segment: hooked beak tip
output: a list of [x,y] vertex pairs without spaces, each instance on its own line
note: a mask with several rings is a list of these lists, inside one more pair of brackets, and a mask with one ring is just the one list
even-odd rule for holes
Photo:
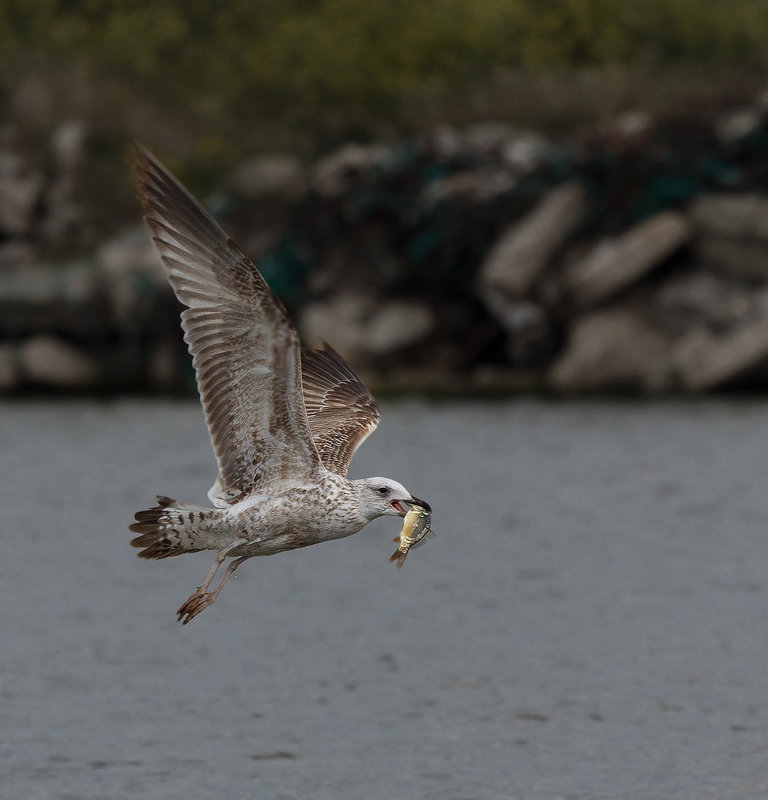
[[427,502],[416,497],[412,495],[411,498],[410,503],[424,508],[427,512],[431,513],[431,506]]

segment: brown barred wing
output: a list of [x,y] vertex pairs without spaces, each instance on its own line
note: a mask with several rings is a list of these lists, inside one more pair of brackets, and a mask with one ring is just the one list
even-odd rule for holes
[[320,462],[304,412],[301,385],[300,347],[297,333],[283,308],[253,264],[202,207],[160,163],[144,150],[137,150],[136,163],[145,215],[173,290],[185,309],[182,314],[182,325],[195,368],[198,386],[220,472],[211,498],[219,505],[235,502],[251,492],[269,489],[283,482],[297,483],[314,475]]
[[381,417],[376,401],[362,381],[349,364],[326,343],[321,350],[302,350],[302,377],[304,401],[310,430],[321,459],[327,469],[345,477],[355,452],[362,443],[376,428]]

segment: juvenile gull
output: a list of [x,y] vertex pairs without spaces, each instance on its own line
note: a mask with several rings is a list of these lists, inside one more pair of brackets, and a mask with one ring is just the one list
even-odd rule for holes
[[[255,266],[198,203],[152,155],[140,148],[136,157],[144,213],[176,297],[187,308],[180,314],[186,342],[193,359],[198,388],[219,470],[217,480],[207,495],[215,508],[198,507],[159,495],[156,507],[137,512],[130,530],[139,535],[131,541],[141,558],[158,559],[205,550],[217,551],[216,559],[204,581],[176,612],[185,625],[214,601],[231,575],[245,560],[352,535],[381,515],[405,516],[410,505],[429,507],[394,480],[378,477],[350,481],[346,476],[355,451],[377,426],[380,416],[376,401],[348,363],[328,345],[318,350],[302,350],[298,336],[281,302],[274,296]],[[224,560],[232,557],[214,590],[207,591]]]

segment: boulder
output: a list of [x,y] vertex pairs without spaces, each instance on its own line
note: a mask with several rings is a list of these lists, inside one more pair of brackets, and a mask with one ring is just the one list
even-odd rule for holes
[[694,253],[699,261],[723,273],[756,281],[768,281],[768,198],[757,194],[711,194],[699,197],[689,206],[689,215],[697,230]]
[[715,132],[722,143],[726,145],[737,144],[757,131],[764,120],[765,110],[757,106],[721,115],[715,122]]
[[58,242],[64,237],[77,231],[82,225],[85,215],[83,206],[79,199],[80,179],[79,171],[84,155],[85,128],[80,121],[67,121],[58,126],[51,137],[51,147],[55,168],[52,179],[45,193],[45,216],[41,223],[40,235],[49,241]]
[[703,327],[714,332],[723,332],[732,328],[754,313],[757,303],[754,291],[743,285],[707,271],[695,270],[672,276],[661,285],[654,296],[654,317],[663,328],[675,334],[683,334],[694,328]]
[[739,239],[743,238],[748,239],[757,238],[768,242],[768,198],[754,194],[711,194],[700,196],[690,204],[688,211],[690,218],[700,234]]
[[427,205],[432,205],[449,200],[459,199],[472,202],[487,202],[513,189],[515,184],[515,179],[504,171],[496,170],[469,170],[455,173],[443,178],[431,182],[425,187],[420,200]]
[[15,388],[19,385],[20,381],[18,366],[18,357],[15,352],[15,345],[12,343],[0,343],[0,392],[7,392]]
[[43,331],[58,331],[78,335],[91,335],[95,332],[101,333],[106,326],[109,316],[108,311],[104,306],[100,279],[92,261],[82,259],[51,265],[20,262],[17,266],[0,269],[0,330],[13,336],[28,335]]
[[[10,240],[0,244],[0,273],[5,270],[32,266],[35,262],[34,250],[29,243],[19,240]],[[2,284],[2,278],[0,275],[0,287]]]
[[305,190],[307,181],[305,171],[299,159],[288,154],[275,153],[254,157],[239,164],[233,172],[230,182],[234,189],[244,196],[253,199],[272,196],[288,199],[296,199]]
[[567,184],[556,189],[525,217],[511,225],[495,244],[487,256],[481,268],[481,285],[484,294],[502,291],[508,296],[522,297],[529,293],[534,283],[554,254],[558,251],[586,211],[587,199],[585,191],[575,184]]
[[528,366],[540,363],[549,356],[554,342],[553,324],[545,308],[540,304],[528,300],[508,297],[500,292],[487,294],[486,301],[488,309],[501,326],[507,337],[506,351],[511,364]]
[[312,184],[318,193],[327,197],[336,197],[342,194],[358,177],[384,161],[389,151],[384,145],[374,145],[346,144],[317,162],[313,171]]
[[147,230],[141,225],[125,229],[102,245],[96,252],[95,265],[104,294],[108,299],[111,315],[119,328],[136,328],[145,325],[156,327],[158,304],[168,303],[172,295],[160,258]]
[[574,321],[565,349],[550,371],[549,382],[556,390],[572,392],[620,389],[655,389],[658,384],[656,374],[660,364],[664,363],[673,345],[674,339],[653,325],[645,304],[625,304],[591,313]]
[[715,387],[736,377],[748,369],[757,365],[768,356],[768,290],[763,290],[757,298],[755,313],[725,333],[716,333],[701,327],[694,329],[681,339],[669,357],[666,368],[668,383],[690,391],[701,391]]
[[463,142],[461,134],[455,127],[447,124],[443,124],[435,127],[429,140],[430,147],[438,158],[445,159],[451,159],[461,152],[463,146]]
[[551,149],[551,145],[547,140],[535,133],[526,131],[518,131],[511,134],[502,145],[501,156],[503,163],[517,175],[527,174],[544,162]]
[[314,345],[326,341],[353,360],[365,360],[378,356],[390,354],[421,341],[431,333],[435,325],[434,315],[427,307],[417,301],[395,300],[380,302],[350,294],[338,296],[330,300],[310,303],[305,306],[300,316],[299,325],[303,338]]
[[84,124],[78,120],[68,120],[58,125],[51,137],[51,151],[55,161],[56,167],[59,172],[73,172],[80,167],[83,159],[86,130]]
[[768,238],[764,239],[759,237],[745,238],[734,238],[703,233],[695,239],[694,254],[699,262],[723,274],[758,282],[768,281]]
[[94,359],[77,348],[60,339],[41,334],[26,341],[19,347],[19,358],[23,378],[28,382],[64,388],[78,388],[92,386],[98,380],[99,370]]
[[366,350],[373,355],[385,355],[396,352],[425,339],[434,330],[435,322],[433,314],[427,307],[417,301],[399,300],[392,300],[384,303],[370,315],[366,328]]
[[28,234],[32,228],[35,209],[40,198],[44,182],[42,173],[29,168],[21,156],[13,152],[0,152],[0,232],[8,236],[19,236]]
[[660,264],[689,240],[692,234],[692,226],[683,214],[673,211],[666,211],[646,220],[619,237],[603,241],[567,269],[562,279],[561,290],[562,300],[569,306],[582,308],[599,303],[631,285]]
[[464,131],[462,137],[464,147],[471,152],[480,155],[490,155],[501,150],[512,136],[514,132],[510,126],[504,123],[494,122],[483,122],[468,126]]

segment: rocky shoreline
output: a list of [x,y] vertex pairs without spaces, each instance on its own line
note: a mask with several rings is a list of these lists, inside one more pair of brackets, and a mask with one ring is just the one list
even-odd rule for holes
[[[260,155],[240,164],[206,203],[256,263],[290,309],[306,342],[330,341],[379,387],[443,391],[517,391],[524,388],[570,393],[618,390],[646,394],[695,392],[730,386],[766,387],[768,375],[768,95],[746,108],[707,117],[655,119],[641,113],[624,116],[575,141],[553,143],[536,134],[488,124],[461,131],[443,127],[427,137],[388,144],[348,144],[308,166],[287,154]],[[82,197],[82,181],[92,161],[85,130],[69,122],[53,133],[44,163],[34,164],[4,135],[0,149],[0,393],[53,389],[80,392],[185,392],[195,385],[178,326],[178,309],[139,217],[83,255],[66,257],[67,244],[91,224]]]

